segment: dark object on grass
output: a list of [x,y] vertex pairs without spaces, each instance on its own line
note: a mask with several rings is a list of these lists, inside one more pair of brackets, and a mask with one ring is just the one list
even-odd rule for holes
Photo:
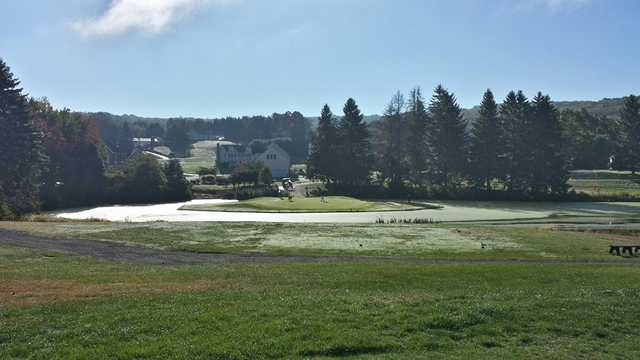
[[610,245],[610,248],[609,253],[618,256],[624,255],[625,252],[628,252],[630,256],[635,256],[633,255],[639,251],[640,251],[640,245]]

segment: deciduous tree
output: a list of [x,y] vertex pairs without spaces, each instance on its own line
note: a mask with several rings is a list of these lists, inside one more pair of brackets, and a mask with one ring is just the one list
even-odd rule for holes
[[620,114],[620,120],[623,134],[622,151],[624,161],[627,167],[634,173],[640,169],[640,99],[638,96],[630,95],[625,100],[624,107]]

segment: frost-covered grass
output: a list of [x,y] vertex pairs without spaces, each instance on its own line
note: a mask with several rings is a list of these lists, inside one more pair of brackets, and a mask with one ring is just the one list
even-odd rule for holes
[[212,204],[190,205],[183,206],[180,210],[220,211],[241,212],[311,212],[315,213],[328,212],[360,212],[383,211],[396,211],[417,210],[425,208],[429,205],[411,204],[392,201],[366,201],[344,196],[329,196],[324,198],[318,197],[294,197],[290,200],[286,197],[263,197],[246,200],[235,203],[223,204]]
[[608,253],[608,246],[613,243],[637,243],[637,232],[621,230],[611,233],[580,231],[555,230],[547,226],[523,226],[435,225],[323,224],[223,223],[150,223],[138,224],[116,223],[62,223],[6,222],[0,224],[0,228],[19,230],[40,235],[105,240],[140,244],[168,249],[204,252],[291,254],[302,255],[375,255],[420,257],[424,258],[483,259],[541,258],[608,259],[614,258]]

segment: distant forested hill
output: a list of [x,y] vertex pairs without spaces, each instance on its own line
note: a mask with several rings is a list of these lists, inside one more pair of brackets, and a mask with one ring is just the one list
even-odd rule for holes
[[[567,109],[579,111],[584,108],[593,115],[601,116],[605,116],[613,118],[618,118],[623,105],[624,98],[607,98],[597,101],[561,101],[553,102],[560,111]],[[474,108],[464,110],[464,117],[468,120],[472,120],[478,117],[479,106],[472,107]]]

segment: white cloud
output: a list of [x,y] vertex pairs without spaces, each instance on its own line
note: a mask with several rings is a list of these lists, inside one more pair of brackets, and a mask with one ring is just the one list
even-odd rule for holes
[[235,0],[112,0],[106,12],[98,17],[76,21],[71,24],[72,29],[85,37],[116,35],[135,30],[151,33],[160,33],[176,22],[191,15],[196,11],[211,3],[220,4],[227,4]]

